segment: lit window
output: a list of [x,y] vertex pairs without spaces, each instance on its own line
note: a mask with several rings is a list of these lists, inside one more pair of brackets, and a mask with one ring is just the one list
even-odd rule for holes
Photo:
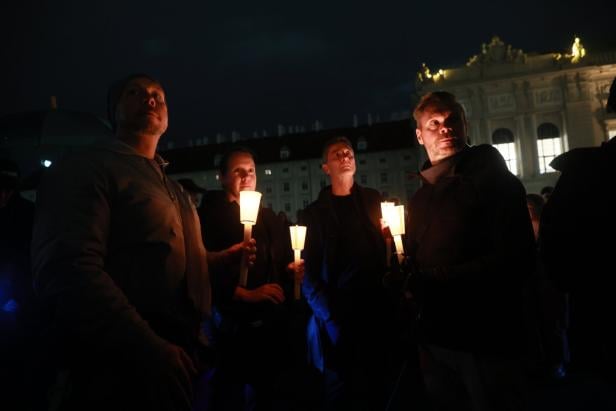
[[272,170],[270,169],[265,169],[265,175],[272,175]]
[[494,146],[500,153],[504,159],[510,172],[515,175],[518,175],[517,164],[517,157],[515,147],[515,139],[513,133],[509,129],[503,128],[499,128],[494,131],[492,135],[492,141]]
[[549,164],[554,158],[562,153],[562,143],[559,130],[557,126],[551,123],[542,123],[537,129],[537,140],[538,156],[540,173],[542,174],[555,171]]

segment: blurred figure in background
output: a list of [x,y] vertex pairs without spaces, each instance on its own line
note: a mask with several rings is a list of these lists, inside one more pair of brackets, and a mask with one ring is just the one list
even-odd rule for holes
[[[616,138],[612,137],[599,147],[575,148],[555,158],[550,165],[562,173],[542,215],[540,234],[540,250],[549,277],[558,288],[570,294],[570,313],[571,371],[588,372],[602,376],[613,382],[616,375],[616,328],[611,325],[616,315],[616,301],[613,296],[612,280],[614,269],[614,236],[616,232]],[[606,107],[608,116],[616,112],[616,78],[611,85]]]
[[3,393],[2,400],[10,408],[18,403],[22,406],[32,400],[35,393],[26,386],[26,380],[32,376],[26,376],[31,366],[32,350],[36,342],[33,337],[38,331],[36,321],[37,317],[34,305],[30,264],[30,247],[34,210],[34,204],[22,197],[19,191],[20,172],[17,164],[9,160],[0,159],[0,385]]

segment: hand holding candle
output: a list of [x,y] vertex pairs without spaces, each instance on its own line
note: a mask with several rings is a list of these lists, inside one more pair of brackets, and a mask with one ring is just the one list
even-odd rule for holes
[[[244,243],[249,243],[252,235],[252,226],[256,223],[259,209],[259,205],[261,197],[261,193],[254,191],[240,191],[240,221],[244,226]],[[246,258],[242,258],[240,269],[240,279],[239,283],[241,287],[246,287],[247,283],[247,278],[248,268]]]
[[[296,225],[289,227],[290,231],[292,249],[294,250],[294,262],[296,267],[300,264],[301,256],[301,250],[303,250],[304,246],[307,227],[303,226]],[[300,282],[295,276],[294,283],[294,296],[296,300],[300,299]]]

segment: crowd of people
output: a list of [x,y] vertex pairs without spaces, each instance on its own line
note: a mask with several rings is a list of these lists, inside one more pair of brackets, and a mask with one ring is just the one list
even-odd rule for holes
[[[250,240],[245,240],[239,205],[240,192],[257,189],[257,159],[249,147],[235,146],[225,154],[219,164],[220,190],[203,190],[190,180],[175,181],[166,174],[167,163],[156,151],[169,121],[163,84],[146,74],[133,74],[110,86],[107,112],[116,138],[95,144],[53,165],[37,190],[36,206],[19,196],[19,168],[9,160],[0,162],[0,322],[1,375],[4,409],[44,410],[527,410],[532,377],[565,378],[569,370],[589,372],[613,383],[615,335],[609,321],[615,313],[608,284],[614,218],[615,138],[596,148],[574,149],[555,159],[551,165],[562,173],[555,187],[530,195],[491,145],[469,145],[465,112],[455,96],[447,92],[428,92],[413,109],[418,143],[424,147],[428,158],[417,174],[421,186],[409,201],[403,260],[392,254],[391,234],[381,215],[381,193],[355,182],[356,165],[353,144],[342,135],[325,142],[320,163],[330,183],[301,214],[299,223],[308,227],[302,260],[294,259],[287,219],[261,206]],[[616,111],[616,79],[606,109]],[[294,283],[301,282],[301,298],[294,296]],[[247,283],[241,282],[241,267],[248,267]]]

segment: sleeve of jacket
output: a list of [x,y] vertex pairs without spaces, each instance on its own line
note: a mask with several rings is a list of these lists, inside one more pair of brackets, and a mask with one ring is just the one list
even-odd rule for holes
[[84,157],[56,166],[38,191],[32,247],[32,255],[35,291],[54,314],[55,337],[69,355],[75,355],[84,351],[92,355],[119,353],[133,357],[159,352],[167,342],[156,335],[140,316],[121,290],[104,270],[111,215],[113,184],[103,166]]
[[328,335],[333,343],[337,342],[340,335],[339,320],[336,315],[333,303],[328,292],[324,278],[327,278],[327,265],[325,262],[325,249],[326,245],[322,237],[323,226],[324,222],[319,221],[315,208],[307,210],[304,214],[304,223],[307,227],[307,231],[304,251],[305,269],[305,274],[302,289],[307,302],[316,317],[325,325]]

